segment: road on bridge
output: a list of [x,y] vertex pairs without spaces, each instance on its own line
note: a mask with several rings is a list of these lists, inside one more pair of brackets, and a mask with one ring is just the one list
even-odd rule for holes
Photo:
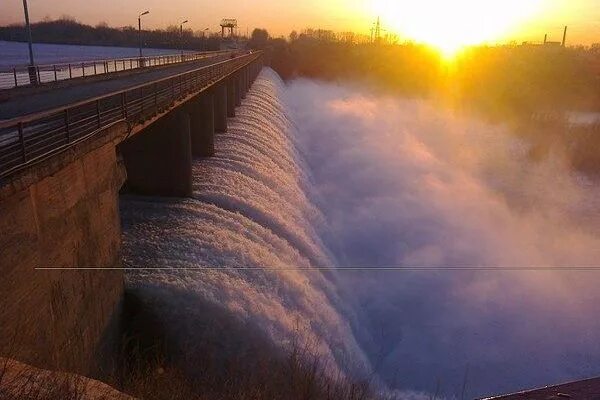
[[109,74],[106,79],[98,81],[86,81],[86,77],[76,82],[72,82],[69,86],[41,91],[28,93],[27,89],[21,89],[21,93],[0,103],[0,120],[4,120],[57,108],[98,96],[122,90],[148,82],[193,70],[203,66],[210,65],[231,58],[230,53],[187,63],[148,69],[141,71],[135,70],[131,73],[111,78]]

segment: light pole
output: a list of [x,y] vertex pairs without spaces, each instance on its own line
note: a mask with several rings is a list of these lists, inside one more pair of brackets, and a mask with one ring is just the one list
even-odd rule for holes
[[180,23],[180,47],[182,59],[183,62],[184,49],[183,51],[183,25],[187,23],[189,21],[187,20],[186,20]]
[[32,36],[28,10],[27,0],[23,0],[24,14],[28,39],[29,60],[30,60],[28,71],[30,79],[30,83],[35,86],[38,82],[36,70],[34,62],[33,50],[32,43]]
[[207,26],[202,32],[203,46],[203,50],[206,51],[207,49],[207,40],[205,36],[205,32],[209,31],[209,29]]
[[146,10],[138,16],[138,26],[139,46],[139,54],[140,60],[143,56],[142,53],[142,41],[141,22],[141,17],[145,15],[149,14],[149,10]]

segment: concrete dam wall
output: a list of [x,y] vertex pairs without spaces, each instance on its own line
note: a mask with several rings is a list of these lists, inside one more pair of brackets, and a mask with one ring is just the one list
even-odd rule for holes
[[0,262],[2,277],[0,285],[3,301],[0,310],[0,352],[38,366],[89,373],[95,364],[96,352],[101,350],[108,326],[115,323],[115,315],[120,305],[123,288],[122,271],[89,271],[81,270],[61,271],[36,269],[42,267],[114,267],[120,265],[120,223],[118,211],[118,193],[125,179],[125,172],[115,153],[115,143],[123,138],[128,131],[125,123],[110,128],[98,139],[83,143],[70,151],[38,165],[2,187],[0,191]]
[[190,92],[165,107],[156,108],[153,114],[146,113],[141,120],[124,119],[106,126],[59,151],[31,163],[0,181],[0,293],[3,299],[0,309],[0,356],[16,359],[38,367],[98,376],[114,361],[121,334],[124,282],[121,258],[121,223],[119,213],[119,193],[123,188],[132,193],[162,196],[185,197],[191,193],[192,156],[206,157],[213,154],[213,133],[227,131],[227,117],[233,114],[261,68],[262,61],[255,60],[204,88]]

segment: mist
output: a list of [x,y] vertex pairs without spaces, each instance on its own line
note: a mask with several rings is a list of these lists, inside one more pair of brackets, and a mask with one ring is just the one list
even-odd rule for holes
[[[335,283],[355,312],[352,330],[376,371],[388,385],[403,394],[418,392],[460,397],[465,385],[465,399],[598,375],[600,371],[600,323],[596,317],[600,271],[580,268],[594,266],[600,258],[600,222],[598,184],[572,170],[559,148],[538,161],[529,158],[529,145],[507,126],[491,124],[444,108],[431,101],[382,95],[363,87],[298,79],[287,86],[286,97],[297,124],[296,143],[312,174],[312,199],[329,223],[319,233],[340,265],[362,270],[340,270]],[[375,267],[420,267],[415,270],[384,270]]]
[[[470,398],[600,375],[600,324],[594,314],[600,297],[596,289],[600,271],[583,269],[600,259],[598,189],[594,181],[573,171],[560,151],[549,151],[546,157],[531,159],[529,145],[507,126],[493,125],[445,109],[434,101],[385,96],[364,87],[297,79],[285,85],[275,72],[265,68],[229,123],[229,132],[215,135],[215,157],[193,160],[193,198],[177,199],[123,195],[120,200],[123,229],[123,261],[128,268],[126,286],[156,317],[173,354],[195,372],[209,354],[233,360],[292,350],[296,344],[308,344],[332,374],[369,379],[377,390],[392,390],[399,399],[461,398]],[[160,266],[159,270],[133,269]]]

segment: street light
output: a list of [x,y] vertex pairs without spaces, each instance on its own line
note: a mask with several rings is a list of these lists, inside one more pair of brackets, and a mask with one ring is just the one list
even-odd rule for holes
[[205,32],[210,30],[209,29],[207,26],[202,32],[202,36],[203,50],[206,51],[207,49],[207,40],[205,36]]
[[183,25],[189,21],[187,20],[186,20],[180,23],[180,47],[182,58],[183,60],[183,53],[184,55],[183,46]]
[[27,0],[23,0],[24,15],[25,19],[26,27],[28,38],[28,46],[30,63],[29,64],[28,71],[30,79],[30,84],[35,85],[38,83],[36,70],[34,62],[33,50],[32,45],[32,36],[28,10]]
[[138,16],[138,26],[139,46],[139,54],[140,60],[142,57],[142,41],[141,22],[141,17],[145,15],[149,14],[149,10],[146,10]]

